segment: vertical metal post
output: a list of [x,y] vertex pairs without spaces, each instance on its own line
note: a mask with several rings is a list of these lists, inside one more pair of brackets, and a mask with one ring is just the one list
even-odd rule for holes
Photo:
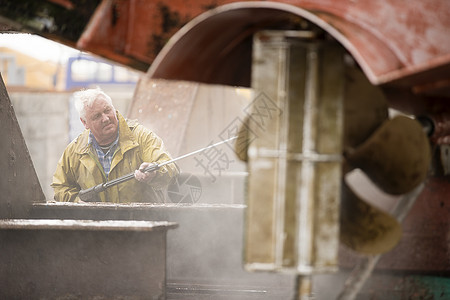
[[[305,158],[302,166],[301,173],[300,198],[298,202],[299,208],[299,223],[298,227],[299,241],[312,241],[313,228],[314,224],[313,215],[314,208],[313,204],[314,200],[315,182],[315,164],[310,157],[316,153],[317,120],[318,94],[318,56],[316,46],[312,46],[307,48],[306,57],[306,78],[304,108],[303,139],[302,152]],[[298,249],[298,256],[300,264],[304,267],[312,266],[312,243],[306,242],[300,242]],[[307,272],[310,270],[303,270]]]

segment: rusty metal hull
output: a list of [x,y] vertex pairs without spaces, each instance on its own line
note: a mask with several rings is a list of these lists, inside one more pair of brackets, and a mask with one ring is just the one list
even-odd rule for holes
[[[415,90],[422,93],[436,92],[448,95],[449,89],[448,72],[450,68],[450,40],[448,36],[450,25],[450,4],[447,0],[409,1],[407,5],[400,1],[354,1],[340,0],[250,1],[242,2],[226,0],[214,1],[198,0],[162,2],[158,0],[140,1],[118,1],[106,0],[89,2],[89,8],[84,1],[50,1],[33,1],[4,5],[0,11],[3,18],[0,23],[8,29],[33,32],[54,40],[58,40],[82,50],[91,52],[144,71],[155,61],[154,75],[162,78],[187,79],[180,67],[193,68],[197,74],[205,82],[230,84],[229,80],[213,81],[214,77],[204,78],[205,67],[221,64],[220,73],[229,75],[233,72],[237,81],[244,85],[250,82],[243,77],[239,78],[238,68],[248,69],[248,57],[242,54],[248,52],[247,36],[258,30],[269,29],[289,29],[289,26],[302,25],[295,18],[307,20],[321,28],[342,44],[358,62],[373,84],[392,84],[409,88],[414,86]],[[167,65],[174,57],[177,65],[168,70]],[[230,64],[221,63],[225,57]]]
[[[225,78],[220,79],[216,76],[226,76],[232,73],[239,74],[238,68],[246,69],[247,57],[243,55],[234,55],[235,50],[246,55],[249,46],[247,38],[258,30],[269,29],[293,29],[306,20],[319,27],[343,45],[355,59],[373,84],[393,84],[404,87],[419,86],[432,90],[438,82],[441,89],[446,86],[445,81],[449,66],[450,41],[446,33],[450,25],[448,22],[450,9],[445,1],[432,1],[424,5],[421,1],[416,2],[420,9],[413,5],[406,7],[395,1],[385,1],[377,3],[366,1],[359,2],[335,1],[332,4],[328,1],[293,1],[288,4],[283,1],[265,2],[251,1],[221,6],[194,19],[174,35],[152,64],[148,75],[163,78],[188,79],[184,72],[196,72],[194,80],[199,81],[229,84]],[[205,77],[204,69],[210,69],[215,65],[219,74],[212,74],[210,79]],[[438,45],[429,35],[432,31],[443,42]],[[414,18],[414,26],[409,26],[410,18]],[[200,50],[202,54],[200,59],[197,54]],[[228,60],[228,65],[222,62]]]
[[[444,195],[448,195],[450,187],[447,178],[434,177],[430,177],[427,182],[423,191],[416,201],[410,212],[403,222],[403,235],[398,245],[391,251],[383,255],[377,265],[377,270],[399,272],[414,274],[429,274],[446,276],[450,276],[450,238],[449,234],[450,222],[450,199]],[[341,267],[346,268],[353,267],[359,256],[342,246],[340,252],[340,261]]]
[[0,237],[2,248],[0,259],[0,281],[2,285],[0,292],[0,298],[5,299],[165,299],[166,261],[166,234],[168,229],[176,227],[175,223],[159,222],[112,221],[39,220],[16,220],[0,220]]

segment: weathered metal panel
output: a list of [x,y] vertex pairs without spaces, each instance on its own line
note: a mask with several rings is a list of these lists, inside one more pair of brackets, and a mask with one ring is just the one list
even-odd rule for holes
[[1,299],[165,299],[166,261],[166,233],[168,229],[177,227],[176,223],[162,222],[132,221],[42,220],[16,219],[0,221],[0,237],[2,248],[0,256],[0,281],[2,285],[0,295]]
[[149,78],[143,78],[138,84],[135,91],[132,103],[130,105],[128,114],[129,118],[136,118],[145,126],[161,136],[165,142],[167,149],[170,149],[171,154],[176,156],[187,153],[186,149],[181,149],[185,136],[187,127],[191,121],[192,110],[195,104],[198,90],[198,84],[179,81],[175,81],[153,80]]
[[11,102],[2,79],[0,78],[0,169],[3,173],[0,177],[0,219],[9,218],[24,218],[28,217],[30,207],[33,202],[44,202],[45,198],[24,139]]

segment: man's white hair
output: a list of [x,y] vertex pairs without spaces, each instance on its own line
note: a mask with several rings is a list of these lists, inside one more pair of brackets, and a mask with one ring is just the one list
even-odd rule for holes
[[82,120],[86,120],[86,107],[90,107],[93,103],[99,96],[103,96],[106,101],[114,108],[111,98],[103,91],[102,91],[100,87],[95,87],[97,88],[85,89],[78,91],[73,94],[75,107],[79,115]]

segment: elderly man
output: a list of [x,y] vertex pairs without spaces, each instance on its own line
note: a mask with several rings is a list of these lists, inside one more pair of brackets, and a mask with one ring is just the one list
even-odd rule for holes
[[133,172],[136,178],[109,188],[98,194],[98,201],[119,203],[128,202],[161,202],[161,191],[179,173],[175,164],[168,164],[153,172],[143,172],[144,169],[152,163],[160,163],[172,159],[164,147],[163,141],[156,135],[135,121],[128,121],[114,108],[111,98],[99,88],[84,90],[74,93],[75,107],[86,130],[68,145],[58,163],[53,179],[54,197],[56,201],[66,201],[77,202],[81,200],[77,197],[80,191]]

